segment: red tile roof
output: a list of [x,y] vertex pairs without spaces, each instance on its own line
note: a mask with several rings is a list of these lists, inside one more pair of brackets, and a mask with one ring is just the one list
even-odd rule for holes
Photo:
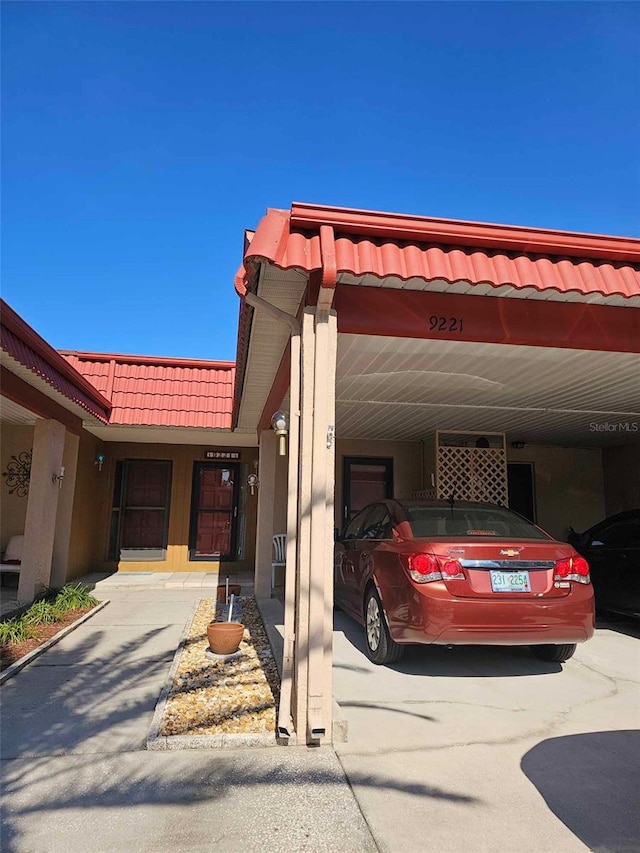
[[65,358],[99,390],[112,401],[113,407],[109,423],[113,424],[220,429],[230,429],[235,372],[235,363],[227,362],[84,352],[62,351]]
[[110,403],[99,391],[78,372],[4,301],[0,300],[1,317],[0,332],[0,346],[12,359],[43,380],[65,398],[79,406],[102,422],[109,421]]
[[293,203],[291,212],[269,208],[247,247],[238,285],[250,275],[256,262],[265,260],[282,269],[298,269],[308,272],[322,268],[322,257],[319,228],[327,224],[334,229],[337,272],[386,278],[462,281],[499,287],[528,288],[593,295],[635,297],[640,296],[640,239],[584,234],[345,209]]

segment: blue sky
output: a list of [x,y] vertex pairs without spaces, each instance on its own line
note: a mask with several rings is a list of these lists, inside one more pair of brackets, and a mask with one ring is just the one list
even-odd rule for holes
[[254,228],[267,206],[288,207],[293,200],[457,218],[631,235],[640,234],[639,119],[640,89],[640,4],[632,2],[392,2],[162,2],[4,2],[3,7],[3,297],[56,347],[211,358],[234,358],[238,304],[232,278],[241,260],[244,228]]

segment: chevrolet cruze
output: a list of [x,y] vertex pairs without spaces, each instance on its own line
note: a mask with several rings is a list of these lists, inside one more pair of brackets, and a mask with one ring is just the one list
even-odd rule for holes
[[542,661],[563,662],[572,656],[578,643],[588,640],[594,634],[594,599],[587,561],[570,545],[556,540],[514,512],[496,505],[452,501],[432,502],[386,500],[363,508],[347,525],[335,544],[335,602],[364,627],[368,654],[377,665],[397,662],[408,644],[473,644],[528,645]]

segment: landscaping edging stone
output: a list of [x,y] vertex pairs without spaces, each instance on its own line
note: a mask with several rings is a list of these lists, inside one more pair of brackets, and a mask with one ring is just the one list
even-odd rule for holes
[[[226,748],[265,747],[277,746],[276,733],[230,733],[195,735],[159,735],[162,726],[164,715],[178,669],[182,653],[189,637],[194,618],[201,604],[201,599],[194,603],[185,624],[172,663],[158,700],[146,744],[146,749],[152,751],[185,750],[205,750]],[[219,614],[220,604],[215,611]]]
[[108,605],[111,601],[107,599],[103,601],[91,610],[50,638],[42,644],[14,663],[6,669],[0,675],[0,684],[2,684],[12,677],[58,642]]

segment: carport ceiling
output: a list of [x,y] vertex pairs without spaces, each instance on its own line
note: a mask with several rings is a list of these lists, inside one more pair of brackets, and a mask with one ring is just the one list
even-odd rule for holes
[[580,446],[598,446],[640,441],[640,355],[633,354],[436,340],[407,339],[339,334],[336,398],[336,432],[341,437],[398,440],[418,440],[438,430],[507,432],[508,441],[519,440],[529,443]]

